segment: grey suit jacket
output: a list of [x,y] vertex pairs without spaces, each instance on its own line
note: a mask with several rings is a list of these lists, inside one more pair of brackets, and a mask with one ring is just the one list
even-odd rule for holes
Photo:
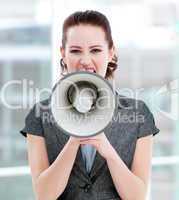
[[[116,93],[117,105],[114,117],[109,126],[103,131],[108,139],[117,152],[120,157],[129,169],[131,169],[136,143],[138,138],[157,134],[159,131],[155,125],[154,119],[152,114],[144,102],[128,98],[121,96]],[[101,157],[97,151],[90,174],[87,173],[84,164],[80,148],[79,148],[73,168],[67,185],[64,191],[58,199],[63,200],[120,200],[120,194],[117,193],[105,159]],[[40,107],[39,103],[35,104],[28,114],[25,121],[25,127],[20,131],[25,137],[27,133],[44,137],[45,139],[48,156],[50,164],[52,164],[59,154],[70,137],[63,133],[55,123],[49,107],[48,107],[50,100],[46,98],[46,100],[39,102],[46,107],[44,108]]]

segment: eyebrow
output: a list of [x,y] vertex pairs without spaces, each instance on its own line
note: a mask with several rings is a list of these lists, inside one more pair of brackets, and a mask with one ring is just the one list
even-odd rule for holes
[[102,48],[104,46],[100,45],[92,45],[94,46],[90,46],[90,48]]
[[[96,48],[102,48],[104,46],[100,45],[93,45],[89,47],[91,48],[89,49]],[[72,48],[82,49],[82,47],[80,46],[73,45],[69,47]]]

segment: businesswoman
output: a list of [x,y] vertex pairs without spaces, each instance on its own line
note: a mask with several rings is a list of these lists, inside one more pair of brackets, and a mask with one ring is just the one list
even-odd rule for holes
[[[66,135],[56,126],[49,106],[50,102],[50,98],[35,104],[28,114],[25,121],[25,126],[20,132],[27,137],[28,155],[29,163],[31,170],[33,186],[37,200],[53,200],[57,199],[62,200],[108,200],[145,200],[151,169],[151,165],[153,136],[159,132],[155,125],[153,115],[143,101],[120,96],[116,91],[116,96],[118,100],[117,112],[118,120],[114,120],[108,128],[103,132],[95,136],[81,139]],[[107,79],[112,79],[117,66],[117,58],[111,34],[111,29],[108,20],[102,13],[95,11],[86,11],[82,12],[76,12],[67,17],[63,24],[61,49],[60,47],[61,57],[60,61],[63,75],[73,72],[80,71],[88,71],[98,74]],[[130,120],[134,116],[134,120]]]

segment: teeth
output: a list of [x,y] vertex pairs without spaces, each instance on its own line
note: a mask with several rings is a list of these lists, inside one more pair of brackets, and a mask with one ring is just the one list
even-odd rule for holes
[[88,69],[87,70],[87,71],[95,73],[96,72],[95,69],[90,68]]
[[86,71],[93,72],[95,71],[93,69],[90,69]]
[[94,73],[96,73],[96,70],[92,68],[88,68],[84,69],[86,68],[82,68],[78,71],[86,71]]

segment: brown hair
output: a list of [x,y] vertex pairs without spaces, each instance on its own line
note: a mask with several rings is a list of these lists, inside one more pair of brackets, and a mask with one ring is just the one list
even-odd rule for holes
[[[113,46],[113,40],[112,38],[110,25],[108,20],[105,15],[97,11],[89,10],[85,11],[79,11],[74,13],[67,17],[63,24],[62,41],[62,47],[65,48],[65,46],[67,39],[67,31],[70,27],[82,24],[86,24],[91,25],[98,26],[102,28],[104,30],[106,39],[108,43],[108,47],[110,50]],[[113,74],[117,67],[117,63],[118,59],[116,55],[115,54],[111,62],[108,63],[107,71],[105,77],[106,78],[113,78]],[[60,64],[62,68],[62,75],[63,73],[63,72],[67,67],[65,63],[64,64],[63,59],[61,59],[60,62]]]

